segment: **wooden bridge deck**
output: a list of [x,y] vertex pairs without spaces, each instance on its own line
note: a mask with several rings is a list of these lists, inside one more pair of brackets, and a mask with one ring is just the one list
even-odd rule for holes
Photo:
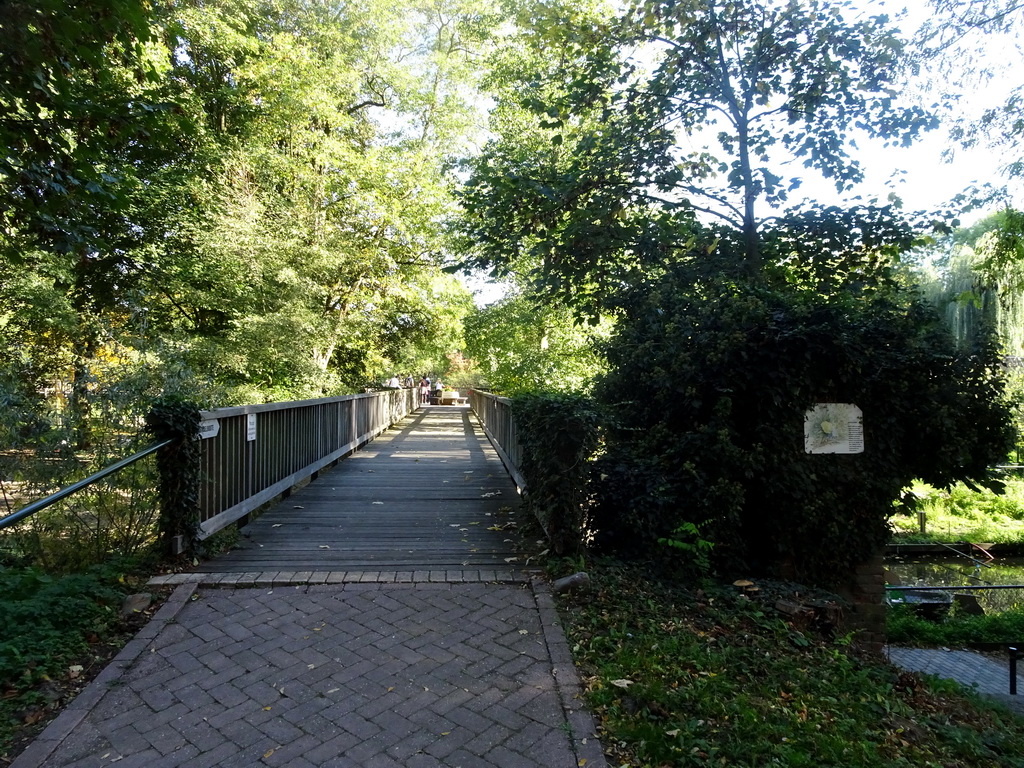
[[209,573],[241,573],[273,571],[403,571],[517,567],[522,561],[515,549],[519,496],[503,465],[467,406],[423,407],[343,461],[268,510],[244,528],[241,547],[202,563],[197,570]]

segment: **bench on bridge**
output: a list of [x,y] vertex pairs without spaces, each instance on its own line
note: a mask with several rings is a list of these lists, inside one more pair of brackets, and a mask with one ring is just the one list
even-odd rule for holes
[[431,399],[431,403],[437,405],[462,405],[468,403],[468,397],[461,396],[458,390],[445,390],[440,395],[436,395]]

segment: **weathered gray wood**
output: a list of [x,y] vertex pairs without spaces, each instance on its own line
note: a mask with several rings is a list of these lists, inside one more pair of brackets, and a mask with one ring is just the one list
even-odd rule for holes
[[388,570],[397,571],[474,568],[515,568],[525,561],[514,549],[516,520],[521,516],[516,488],[468,408],[438,406],[421,409],[336,466],[321,473],[316,480],[269,509],[243,529],[242,547],[202,563],[198,569],[205,572],[320,571]]

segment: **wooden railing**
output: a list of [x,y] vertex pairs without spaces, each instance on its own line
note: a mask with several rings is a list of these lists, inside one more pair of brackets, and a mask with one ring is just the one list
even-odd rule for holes
[[487,393],[471,390],[469,397],[471,408],[477,416],[486,434],[518,488],[520,494],[524,493],[527,485],[519,469],[523,452],[518,441],[516,424],[512,416],[510,400]]
[[269,501],[307,479],[315,477],[320,470],[344,457],[420,406],[419,391],[414,388],[313,400],[241,406],[202,412],[202,462],[200,496],[200,540],[247,515]]

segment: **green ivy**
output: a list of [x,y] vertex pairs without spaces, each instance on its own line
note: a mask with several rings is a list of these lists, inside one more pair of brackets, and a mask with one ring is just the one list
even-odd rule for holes
[[156,402],[147,417],[147,427],[157,441],[172,440],[170,444],[159,451],[158,460],[160,474],[159,491],[161,509],[159,527],[164,554],[173,554],[173,541],[176,536],[183,536],[187,555],[193,555],[198,543],[199,521],[200,446],[199,438],[200,412],[194,403],[175,397],[167,397]]
[[521,471],[526,482],[528,505],[543,527],[556,554],[577,552],[583,542],[587,525],[585,518],[591,460],[598,446],[600,420],[596,404],[586,396],[571,394],[544,394],[528,393],[512,398],[512,409],[522,450]]
[[[711,556],[720,570],[790,575],[812,583],[833,584],[887,541],[894,499],[917,477],[943,488],[956,480],[986,481],[989,466],[1002,460],[1012,442],[998,358],[992,345],[960,355],[938,315],[875,253],[842,243],[829,246],[840,255],[799,254],[801,267],[749,279],[725,267],[713,271],[701,254],[668,269],[666,275],[626,298],[623,317],[608,348],[609,370],[595,393],[617,416],[605,457],[601,461],[594,521],[601,541],[619,550],[652,552],[690,523],[715,545]],[[864,412],[865,451],[854,455],[811,455],[804,452],[804,413],[817,402],[854,403]],[[807,247],[796,239],[779,245],[794,250]]]

